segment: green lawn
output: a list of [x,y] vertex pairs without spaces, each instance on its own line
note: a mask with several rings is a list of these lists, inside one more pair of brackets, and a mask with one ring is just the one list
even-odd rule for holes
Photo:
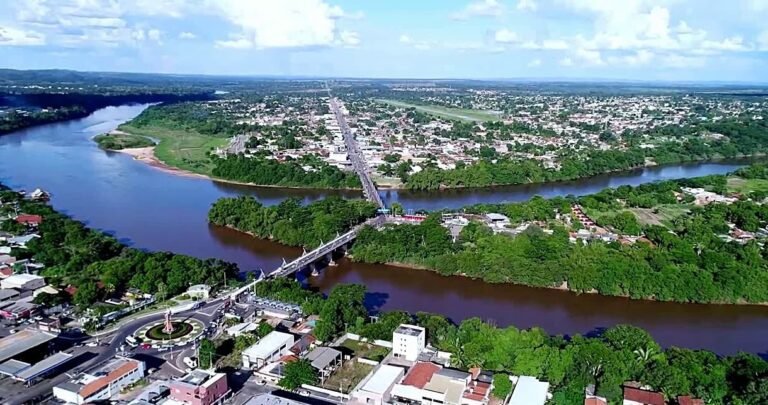
[[623,211],[630,211],[637,217],[638,221],[641,225],[660,225],[670,227],[673,220],[689,212],[691,206],[684,204],[664,204],[651,208],[635,208],[601,211],[590,209],[585,209],[585,213],[594,220],[599,220],[602,216],[613,215]]
[[346,339],[342,344],[342,346],[353,351],[355,356],[377,361],[381,361],[390,351],[388,348],[350,339]]
[[728,178],[727,185],[728,190],[744,194],[748,194],[755,191],[762,192],[768,192],[768,180],[762,179],[745,179],[736,177]]
[[367,364],[357,362],[354,358],[346,361],[342,367],[334,372],[325,382],[322,387],[332,390],[339,391],[343,393],[348,393],[373,370],[374,366]]
[[448,119],[457,119],[467,121],[496,121],[500,119],[499,115],[486,111],[469,109],[451,108],[434,105],[425,105],[413,104],[395,100],[377,99],[378,102],[404,108],[414,108],[419,111]]
[[160,140],[154,151],[156,158],[170,166],[201,174],[210,175],[213,167],[206,154],[215,148],[225,146],[229,143],[229,138],[220,138],[203,135],[193,131],[179,130],[162,127],[135,127],[124,123],[118,128],[126,133],[151,137]]

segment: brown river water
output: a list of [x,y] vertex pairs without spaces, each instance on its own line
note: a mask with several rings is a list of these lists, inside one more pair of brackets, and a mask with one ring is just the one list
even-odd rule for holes
[[[122,106],[103,109],[83,119],[37,127],[0,137],[0,181],[13,188],[30,190],[39,187],[51,192],[53,207],[95,228],[110,233],[128,245],[149,250],[165,250],[201,257],[215,257],[238,263],[243,271],[275,269],[283,260],[298,256],[301,250],[254,238],[233,230],[209,225],[206,219],[207,209],[219,197],[251,194],[266,204],[274,204],[291,195],[309,201],[320,198],[332,192],[312,190],[292,190],[238,186],[169,174],[133,160],[125,154],[103,152],[90,140],[93,136],[110,130],[139,113],[146,106]],[[723,355],[743,351],[762,353],[768,349],[764,333],[768,330],[768,307],[680,304],[639,301],[509,285],[496,285],[459,277],[444,277],[428,271],[355,263],[343,260],[338,267],[327,269],[308,283],[326,293],[337,283],[361,283],[367,286],[369,308],[376,310],[428,311],[443,314],[457,321],[471,317],[480,317],[501,326],[512,325],[522,328],[538,326],[553,334],[591,333],[619,323],[628,323],[647,329],[663,345],[711,349]],[[400,201],[406,208],[419,209],[455,208],[474,203],[525,200],[536,194],[548,197],[568,194],[581,195],[624,184],[634,185],[657,180],[725,173],[741,166],[740,162],[719,162],[657,167],[564,183],[507,187],[482,190],[458,190],[431,192],[381,191],[387,202]],[[338,192],[347,197],[359,197],[357,192]]]

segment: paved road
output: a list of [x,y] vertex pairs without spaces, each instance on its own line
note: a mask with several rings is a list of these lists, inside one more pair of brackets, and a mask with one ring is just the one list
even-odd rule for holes
[[343,114],[339,106],[338,100],[332,97],[330,102],[331,107],[341,131],[347,148],[347,152],[353,168],[360,178],[362,183],[365,196],[372,202],[376,203],[380,209],[386,207],[372,180],[368,171],[368,167],[363,154],[357,142],[354,138]]
[[[98,338],[102,345],[91,349],[96,352],[95,356],[87,360],[69,372],[60,374],[52,378],[46,379],[32,386],[14,393],[4,400],[9,404],[22,404],[26,402],[38,402],[32,399],[51,395],[53,387],[68,380],[76,374],[102,363],[120,352],[126,338],[145,324],[164,320],[164,314],[160,313],[133,320],[123,325],[113,333]],[[219,299],[195,310],[182,312],[173,316],[175,318],[193,318],[207,326],[216,316],[216,309],[225,303]],[[154,349],[139,352],[147,355],[161,357],[163,354]],[[173,368],[177,368],[176,363]],[[183,348],[175,348],[178,350]]]

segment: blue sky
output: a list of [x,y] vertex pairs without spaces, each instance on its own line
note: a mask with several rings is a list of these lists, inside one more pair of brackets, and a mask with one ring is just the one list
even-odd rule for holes
[[5,0],[0,3],[0,66],[20,69],[61,68],[82,70],[214,74],[339,76],[344,77],[622,79],[645,80],[768,82],[768,0]]

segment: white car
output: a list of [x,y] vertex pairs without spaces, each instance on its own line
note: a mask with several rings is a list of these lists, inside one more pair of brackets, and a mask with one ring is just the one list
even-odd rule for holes
[[299,390],[299,395],[303,396],[308,397],[310,396],[310,392],[307,390],[301,390],[300,392]]

